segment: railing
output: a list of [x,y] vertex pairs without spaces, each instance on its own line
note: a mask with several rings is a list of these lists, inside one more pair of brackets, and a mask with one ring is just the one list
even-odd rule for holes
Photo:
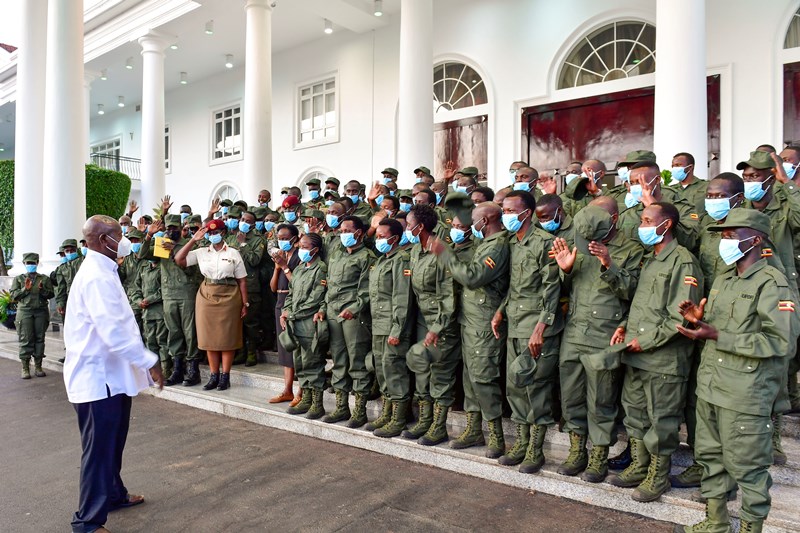
[[140,172],[141,160],[139,159],[100,153],[92,153],[90,156],[93,164],[106,169],[113,170],[124,173],[132,180],[141,180]]

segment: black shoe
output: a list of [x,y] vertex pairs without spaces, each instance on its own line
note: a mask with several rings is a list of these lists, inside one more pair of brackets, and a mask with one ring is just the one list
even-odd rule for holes
[[170,386],[178,384],[183,382],[184,378],[184,360],[177,357],[173,359],[173,372],[165,382],[165,385]]
[[183,382],[183,386],[193,386],[199,384],[201,381],[201,377],[199,369],[199,360],[192,360],[187,363],[188,370],[184,378]]
[[220,374],[218,373],[211,373],[208,381],[203,387],[204,390],[209,390],[214,389],[218,386],[219,382],[219,378]]
[[629,439],[627,446],[623,452],[616,456],[608,460],[608,466],[610,470],[623,470],[627,468],[632,462],[631,451],[631,445]]
[[230,386],[230,373],[221,373],[219,379],[219,383],[216,389],[220,391],[227,390]]

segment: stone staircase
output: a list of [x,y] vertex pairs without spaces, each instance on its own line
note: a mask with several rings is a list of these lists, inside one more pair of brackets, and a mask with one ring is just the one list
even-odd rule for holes
[[[433,447],[425,447],[403,438],[381,439],[362,429],[350,429],[341,424],[328,424],[284,413],[289,404],[268,405],[267,400],[283,390],[282,369],[277,365],[273,354],[268,354],[266,360],[251,368],[236,366],[231,373],[231,389],[224,391],[203,391],[201,387],[167,386],[162,392],[152,388],[145,393],[164,399],[262,425],[355,447],[524,489],[543,492],[606,508],[611,508],[660,520],[684,524],[695,523],[703,518],[703,505],[690,500],[692,489],[672,489],[655,502],[644,504],[633,501],[630,496],[631,489],[621,489],[605,483],[592,484],[556,473],[557,466],[566,458],[569,446],[568,436],[554,428],[548,431],[545,445],[546,465],[538,475],[520,474],[515,467],[506,467],[484,457],[484,447],[453,451],[445,444]],[[771,490],[772,508],[765,530],[771,532],[800,531],[800,438],[800,417],[787,416],[782,441],[790,461],[784,466],[770,468],[774,484]],[[61,365],[56,361],[63,355],[63,343],[58,332],[48,333],[45,364],[46,369],[61,371]],[[15,331],[0,330],[0,356],[16,360],[17,348]],[[459,434],[466,424],[464,412],[451,412],[448,418],[448,429],[451,436]],[[680,471],[691,463],[691,456],[685,447],[673,455],[673,471]],[[514,426],[507,418],[504,422],[507,446],[513,442]],[[369,419],[377,417],[380,410],[380,400],[368,403]],[[335,408],[333,394],[325,394],[326,411]],[[611,451],[612,456],[623,449],[625,436],[620,434],[620,441]],[[740,501],[729,504],[732,516],[738,516]],[[201,366],[204,381],[208,376],[208,366]]]

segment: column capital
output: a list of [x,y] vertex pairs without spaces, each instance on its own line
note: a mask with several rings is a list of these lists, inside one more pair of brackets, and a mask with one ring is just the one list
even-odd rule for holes
[[84,71],[84,88],[90,89],[93,82],[101,76],[101,72],[92,70],[86,69]]
[[262,8],[270,10],[278,3],[274,0],[245,0],[245,11],[251,8]]
[[177,37],[153,30],[149,30],[148,32],[138,37],[137,41],[142,48],[142,54],[151,52],[163,54],[167,47],[177,42]]

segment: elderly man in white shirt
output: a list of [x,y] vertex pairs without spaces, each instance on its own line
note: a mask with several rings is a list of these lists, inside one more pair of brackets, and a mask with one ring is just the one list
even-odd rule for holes
[[76,409],[82,444],[79,509],[73,516],[72,531],[77,533],[104,532],[108,511],[143,503],[144,497],[127,493],[120,475],[123,453],[128,431],[132,397],[155,382],[162,388],[163,382],[158,356],[145,348],[132,311],[117,272],[117,259],[130,254],[131,242],[122,235],[121,226],[111,217],[98,215],[89,218],[82,229],[89,250],[71,288],[64,323],[64,339],[66,350],[63,375],[69,400]]

